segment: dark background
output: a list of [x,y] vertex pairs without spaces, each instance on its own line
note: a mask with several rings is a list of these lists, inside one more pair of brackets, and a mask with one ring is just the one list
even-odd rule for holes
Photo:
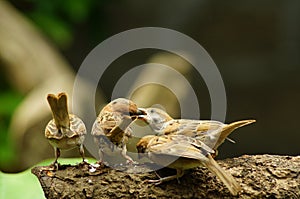
[[[300,98],[299,90],[300,86],[299,74],[300,70],[300,2],[291,0],[283,1],[260,0],[244,1],[210,1],[206,0],[178,1],[148,1],[147,3],[138,1],[98,1],[94,0],[58,1],[30,1],[12,0],[12,5],[46,35],[50,42],[54,44],[59,52],[66,57],[76,72],[87,54],[102,41],[113,35],[129,29],[148,26],[170,28],[186,34],[195,40],[205,48],[217,65],[224,81],[227,97],[227,121],[251,118],[257,119],[257,123],[239,130],[231,136],[237,144],[224,143],[219,152],[219,158],[230,157],[245,154],[269,154],[298,155],[300,150],[299,142],[300,138],[298,127],[299,122]],[[14,150],[14,140],[9,139],[8,127],[14,110],[22,100],[26,93],[21,93],[10,84],[4,70],[1,75],[0,106],[1,132],[1,153],[3,161],[13,161],[16,154]],[[103,91],[103,97],[109,99],[114,84],[120,75],[133,67],[147,62],[149,58],[160,50],[148,50],[144,49],[132,52],[122,56],[112,64],[99,84]],[[210,102],[208,93],[203,81],[196,81],[200,76],[194,75],[191,80],[192,85],[199,95],[201,118],[206,119],[210,117]],[[7,103],[13,104],[7,110]]]

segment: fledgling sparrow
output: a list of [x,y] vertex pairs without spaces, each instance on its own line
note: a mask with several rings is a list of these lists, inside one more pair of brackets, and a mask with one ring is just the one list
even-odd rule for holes
[[121,155],[130,163],[134,163],[131,157],[127,155],[127,151],[126,144],[128,140],[132,135],[132,131],[129,126],[139,115],[143,115],[144,111],[138,109],[136,104],[130,100],[123,98],[119,98],[112,101],[105,106],[101,111],[95,121],[93,125],[91,133],[94,137],[95,142],[99,148],[99,162],[103,162],[104,147],[107,146],[113,151],[115,147],[121,148]]
[[54,119],[50,120],[45,129],[45,137],[49,140],[50,144],[54,147],[55,155],[55,160],[52,164],[54,165],[57,164],[57,160],[60,155],[60,150],[69,150],[78,147],[81,156],[84,162],[84,152],[83,143],[85,138],[86,132],[86,128],[84,122],[80,118],[73,114],[69,114],[68,110],[67,97],[66,93],[59,93],[57,96],[53,94],[48,94],[47,99],[51,109],[53,118]]
[[137,144],[137,148],[140,158],[142,154],[147,155],[150,160],[157,164],[171,168],[177,170],[177,174],[172,176],[161,178],[157,180],[149,180],[152,182],[159,184],[163,182],[182,177],[184,174],[184,170],[190,169],[199,166],[205,166],[213,173],[224,183],[231,193],[233,195],[237,195],[241,188],[232,175],[219,166],[219,164],[215,161],[211,155],[214,151],[209,147],[202,142],[195,138],[188,137],[183,135],[170,134],[168,135],[159,135],[161,136],[150,135],[143,137]]
[[216,152],[213,156],[217,155],[217,151],[218,147],[223,143],[225,139],[229,139],[228,136],[236,129],[241,127],[255,122],[255,120],[245,120],[233,122],[229,124],[225,124],[221,122],[212,120],[203,120],[181,119],[174,119],[168,115],[165,111],[157,108],[139,108],[147,114],[145,115],[139,116],[139,119],[143,120],[150,125],[151,128],[159,135],[164,135],[173,134],[184,135],[190,137],[196,138],[203,142],[212,149]]

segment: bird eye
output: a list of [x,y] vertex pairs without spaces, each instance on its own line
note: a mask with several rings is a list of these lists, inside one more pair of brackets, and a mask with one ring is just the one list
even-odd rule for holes
[[154,112],[153,108],[151,111],[150,109],[150,113],[154,113]]

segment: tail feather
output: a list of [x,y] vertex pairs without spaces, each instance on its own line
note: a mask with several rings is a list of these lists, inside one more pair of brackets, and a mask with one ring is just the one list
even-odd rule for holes
[[227,128],[232,129],[233,129],[233,130],[249,124],[256,122],[256,120],[243,120],[239,121],[233,122],[227,125]]
[[61,93],[57,95],[59,96],[52,95],[54,94],[49,94],[47,97],[48,102],[50,106],[55,123],[58,128],[62,127],[67,128],[70,126],[70,122],[67,104],[67,96],[65,93]]
[[238,184],[231,174],[226,172],[222,167],[220,167],[218,163],[209,155],[208,157],[209,161],[205,163],[205,166],[221,180],[229,190],[230,191],[232,195],[237,195],[238,193],[241,189],[240,185]]
[[256,120],[241,120],[243,121],[239,121],[233,122],[224,126],[220,135],[214,148],[217,149],[231,133],[236,129],[252,123],[256,122]]

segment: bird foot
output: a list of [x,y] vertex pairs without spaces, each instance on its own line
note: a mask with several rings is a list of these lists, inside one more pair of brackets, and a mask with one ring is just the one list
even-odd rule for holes
[[131,159],[127,159],[126,162],[126,164],[130,164],[135,165],[139,164],[139,163]]
[[179,184],[180,184],[180,183],[179,179],[177,175],[168,176],[166,177],[162,177],[156,172],[155,171],[156,176],[160,179],[154,180],[146,180],[151,183],[155,183],[155,185],[158,185],[164,182],[172,180],[176,178]]
[[51,171],[59,170],[60,164],[56,161],[54,162],[53,163],[49,165],[49,169],[47,170],[53,170]]
[[92,165],[98,165],[98,167],[109,167],[110,165],[107,161],[99,160]]
[[155,183],[153,184],[158,185],[162,183],[163,181],[160,179],[156,179],[158,180],[146,180],[146,182],[151,183]]
[[82,161],[83,162],[88,163],[88,160],[83,158]]
[[88,161],[84,159],[83,161],[79,163],[79,166],[90,165],[90,163],[88,163]]

